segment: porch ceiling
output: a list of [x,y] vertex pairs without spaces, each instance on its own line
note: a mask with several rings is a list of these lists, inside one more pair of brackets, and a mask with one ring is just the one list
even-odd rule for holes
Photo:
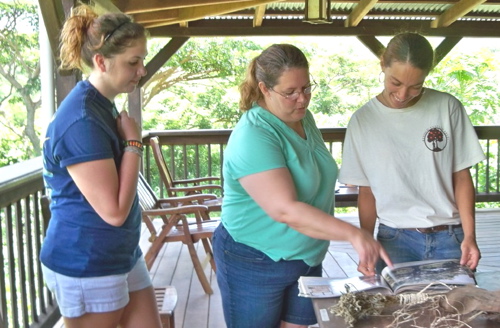
[[96,7],[106,11],[119,11],[132,15],[135,21],[147,27],[153,37],[230,36],[295,35],[321,35],[372,36],[392,35],[403,30],[416,31],[428,36],[475,37],[500,37],[500,0],[451,0],[437,1],[415,0],[345,0],[331,0],[331,22],[324,24],[312,24],[304,21],[306,4],[304,0],[282,1],[258,0],[92,0]]

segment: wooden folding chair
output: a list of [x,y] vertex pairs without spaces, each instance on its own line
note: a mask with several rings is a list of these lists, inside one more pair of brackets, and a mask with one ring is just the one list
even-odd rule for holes
[[[150,137],[150,143],[154,158],[159,170],[160,176],[169,196],[170,197],[201,193],[220,191],[222,194],[222,186],[219,184],[213,184],[213,182],[221,181],[219,177],[204,177],[179,180],[174,180],[167,165],[162,152],[158,137]],[[203,183],[210,183],[208,184],[201,184]]]
[[[162,325],[163,328],[175,328],[175,319],[174,312],[177,302],[177,292],[174,286],[165,286],[161,287],[157,286],[154,286],[154,291]],[[40,202],[42,215],[44,226],[45,232],[51,218],[50,201],[50,197],[45,195],[40,198]]]
[[[204,268],[195,248],[195,243],[201,240],[208,260],[214,272],[216,271],[215,263],[213,257],[211,238],[216,227],[219,225],[220,221],[210,219],[209,214],[209,208],[203,204],[203,200],[207,198],[212,200],[215,195],[194,195],[183,197],[175,197],[158,200],[147,182],[141,174],[139,180],[138,187],[138,191],[142,212],[143,221],[150,232],[150,238],[151,246],[147,251],[145,256],[146,264],[150,270],[160,251],[166,242],[181,242],[187,246],[195,271],[205,292],[209,295],[213,293],[210,283],[204,272]],[[152,221],[156,218],[162,219],[163,223],[159,229],[155,225]],[[186,216],[194,216],[194,222],[190,222]]]

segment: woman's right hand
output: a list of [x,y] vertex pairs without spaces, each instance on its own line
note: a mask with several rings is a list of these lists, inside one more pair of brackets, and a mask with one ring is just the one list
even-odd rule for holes
[[130,117],[124,109],[117,118],[117,126],[119,134],[123,140],[141,140],[141,132],[139,126],[134,118]]
[[359,258],[358,271],[367,276],[372,276],[376,274],[376,265],[379,258],[380,258],[390,267],[394,266],[393,265],[388,255],[380,243],[376,240],[366,231],[362,229],[358,229],[357,233],[353,237],[350,241],[352,245],[358,254]]

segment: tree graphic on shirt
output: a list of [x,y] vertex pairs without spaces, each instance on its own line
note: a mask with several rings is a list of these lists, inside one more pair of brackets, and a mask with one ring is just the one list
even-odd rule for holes
[[430,129],[427,135],[427,142],[432,143],[432,151],[436,152],[441,150],[443,149],[439,148],[438,144],[443,141],[444,137],[443,133],[440,129],[436,128],[431,128],[433,129]]

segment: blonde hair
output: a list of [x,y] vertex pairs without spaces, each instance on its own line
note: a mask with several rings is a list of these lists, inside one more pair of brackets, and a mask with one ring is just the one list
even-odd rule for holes
[[253,103],[263,99],[263,95],[258,86],[259,82],[263,82],[267,88],[272,88],[277,84],[279,79],[285,70],[292,68],[304,68],[309,69],[309,65],[307,59],[302,51],[293,45],[287,44],[273,44],[252,60],[247,70],[245,79],[239,88],[240,92],[240,98],[239,107],[241,111],[246,111],[252,108]]
[[135,40],[147,37],[147,32],[143,26],[137,23],[133,22],[130,16],[120,13],[112,13],[99,16],[95,13],[91,7],[87,5],[80,5],[72,9],[71,15],[66,21],[61,31],[60,58],[61,62],[60,69],[67,70],[76,69],[83,70],[85,66],[93,69],[93,56],[98,53],[107,58],[111,58],[115,55],[124,52]]

